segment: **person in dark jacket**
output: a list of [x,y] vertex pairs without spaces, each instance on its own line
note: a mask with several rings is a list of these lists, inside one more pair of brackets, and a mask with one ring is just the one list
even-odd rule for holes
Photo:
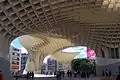
[[59,70],[56,75],[57,80],[61,80],[61,72]]
[[29,72],[28,71],[26,77],[27,79],[28,80],[29,76]]
[[112,74],[110,68],[109,71],[109,76],[110,78]]
[[116,80],[120,80],[120,73],[119,73],[116,78]]
[[32,79],[34,79],[34,72],[31,72]]
[[0,80],[3,80],[3,75],[1,69],[0,72]]

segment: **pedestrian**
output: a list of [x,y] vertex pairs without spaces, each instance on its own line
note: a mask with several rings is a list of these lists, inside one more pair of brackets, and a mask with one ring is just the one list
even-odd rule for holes
[[109,75],[108,75],[110,78],[112,74],[110,68],[109,70]]
[[34,79],[34,72],[31,72],[32,79]]
[[109,75],[109,73],[107,69],[105,71],[105,76],[108,77]]
[[120,80],[120,73],[119,73],[116,78],[116,80]]
[[56,79],[59,80],[61,80],[61,73],[58,71],[56,75]]
[[75,78],[77,74],[77,72],[76,71],[73,72],[74,76]]
[[3,80],[3,75],[1,70],[0,73],[0,80]]
[[104,69],[102,72],[102,76],[105,76]]
[[70,75],[70,71],[68,69],[67,74],[68,78]]
[[29,72],[27,72],[27,80],[29,79]]
[[18,74],[19,74],[18,70],[15,75],[16,79],[17,80],[18,80],[19,76]]
[[72,71],[69,72],[70,77],[72,77]]
[[65,73],[66,72],[62,71],[62,75],[64,78]]

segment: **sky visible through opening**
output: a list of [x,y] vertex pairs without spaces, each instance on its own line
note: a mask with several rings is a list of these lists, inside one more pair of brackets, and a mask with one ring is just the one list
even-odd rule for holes
[[19,37],[18,37],[11,42],[11,46],[15,47],[13,48],[21,49],[21,53],[28,53],[26,49],[22,46],[19,40]]

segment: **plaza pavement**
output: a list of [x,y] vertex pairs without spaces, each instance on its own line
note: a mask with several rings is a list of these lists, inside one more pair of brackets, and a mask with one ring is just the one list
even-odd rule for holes
[[[71,77],[67,78],[69,77],[65,77],[60,80],[100,80],[100,78],[96,77],[92,77],[88,79],[86,79],[78,77]],[[38,78],[34,78],[34,80],[58,80],[56,78],[52,77],[36,77]],[[28,80],[25,78],[20,78],[17,80]],[[14,77],[12,80],[16,80]],[[28,79],[31,80],[33,79]]]

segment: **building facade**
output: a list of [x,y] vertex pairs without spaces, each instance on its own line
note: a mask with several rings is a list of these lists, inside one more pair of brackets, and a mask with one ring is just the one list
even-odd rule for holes
[[45,72],[52,72],[61,71],[65,71],[70,70],[70,65],[67,65],[69,64],[59,62],[53,59],[49,59],[51,58],[48,59],[46,65],[45,62],[42,66],[42,70],[40,71]]
[[16,48],[12,46],[10,46],[10,53],[9,51],[10,57],[10,70],[15,71],[21,70],[21,50]]
[[57,61],[53,59],[50,59],[50,57],[47,61],[47,71],[50,72],[55,72],[57,69]]
[[23,71],[25,68],[28,56],[28,54],[21,54],[21,70]]
[[61,62],[57,62],[57,71],[63,71],[64,70],[63,67],[64,67],[62,63]]
[[25,68],[28,56],[28,54],[24,53],[22,53],[22,49],[15,48],[12,46],[10,46],[10,52],[9,50],[10,58],[10,69],[13,71],[19,71],[17,70],[22,71],[25,69]]

